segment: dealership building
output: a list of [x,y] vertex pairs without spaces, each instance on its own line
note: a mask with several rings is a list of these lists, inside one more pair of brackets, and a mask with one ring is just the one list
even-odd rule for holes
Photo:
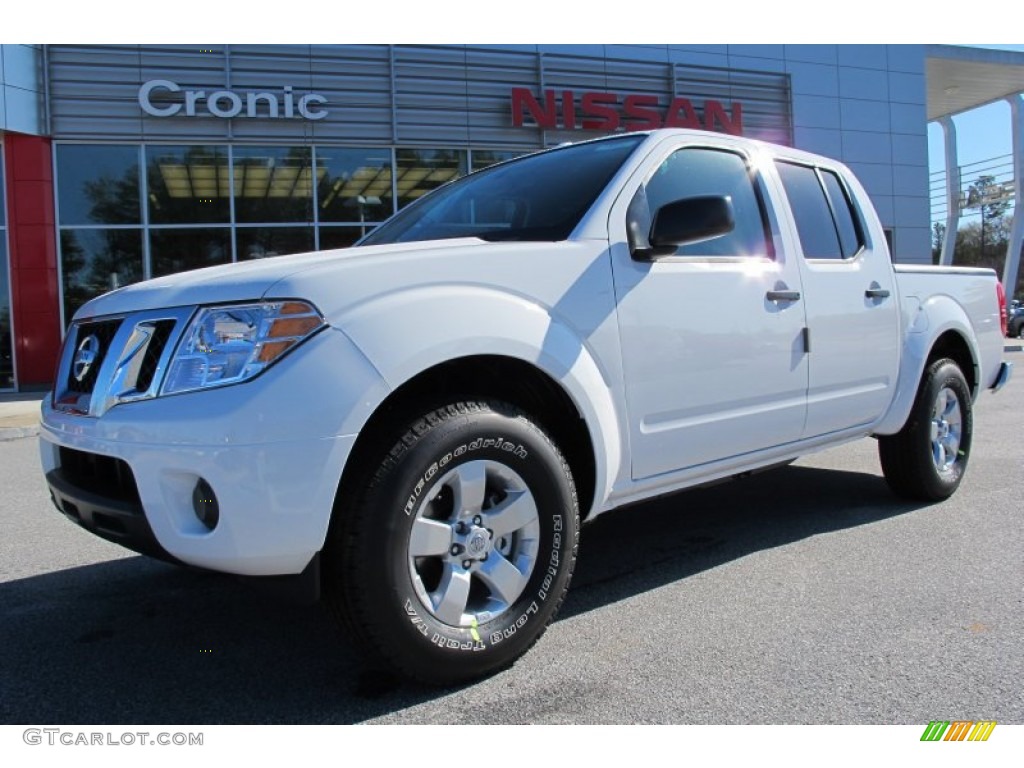
[[[670,126],[708,129],[781,143],[841,159],[855,171],[874,200],[897,261],[931,262],[927,125],[937,119],[947,128],[947,160],[956,168],[955,129],[948,116],[999,99],[1010,98],[1014,124],[1015,184],[1020,185],[1024,54],[946,46],[902,45],[501,45],[453,46],[386,45],[74,46],[3,45],[0,77],[0,390],[43,388],[50,383],[63,331],[77,308],[94,295],[140,280],[209,265],[349,245],[395,211],[441,184],[478,168],[545,147],[615,132]],[[1015,213],[1015,253],[1020,251],[1021,223]]]

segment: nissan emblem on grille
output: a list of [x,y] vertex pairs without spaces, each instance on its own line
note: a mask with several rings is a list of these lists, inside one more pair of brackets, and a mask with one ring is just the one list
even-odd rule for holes
[[74,357],[72,370],[75,380],[81,383],[85,379],[96,360],[100,350],[100,343],[98,338],[94,335],[89,335],[82,341],[77,350]]

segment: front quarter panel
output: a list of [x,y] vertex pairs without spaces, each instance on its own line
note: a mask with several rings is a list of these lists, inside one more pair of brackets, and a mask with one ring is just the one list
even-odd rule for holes
[[597,478],[595,493],[597,510],[624,468],[623,424],[617,404],[623,401],[618,329],[607,240],[581,240],[553,243],[482,243],[473,246],[437,247],[426,252],[387,259],[386,264],[364,259],[356,268],[333,274],[328,267],[293,276],[272,287],[275,295],[311,296],[333,327],[341,328],[363,352],[393,391],[431,367],[459,358],[480,355],[508,356],[534,365],[561,385],[587,423],[596,452]]

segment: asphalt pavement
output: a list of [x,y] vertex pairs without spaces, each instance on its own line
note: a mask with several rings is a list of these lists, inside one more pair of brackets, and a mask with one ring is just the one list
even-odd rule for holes
[[577,571],[562,613],[537,646],[505,673],[460,689],[440,690],[404,683],[364,667],[322,606],[302,607],[271,596],[256,583],[155,563],[85,533],[53,510],[42,481],[34,437],[0,441],[0,649],[0,723],[26,723],[834,723],[913,724],[958,719],[1024,723],[1024,527],[1021,523],[1024,354],[1013,352],[1017,376],[1001,394],[984,393],[975,412],[975,438],[967,478],[954,498],[937,505],[906,504],[891,495],[880,474],[872,439],[803,458],[792,466],[729,484],[683,493],[607,514],[583,528]]

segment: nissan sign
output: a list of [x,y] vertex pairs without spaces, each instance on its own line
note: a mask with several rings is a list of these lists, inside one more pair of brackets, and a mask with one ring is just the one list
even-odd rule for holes
[[294,94],[291,86],[284,86],[280,93],[261,91],[236,92],[229,90],[183,90],[176,82],[156,78],[143,84],[138,93],[138,102],[142,110],[149,115],[160,118],[182,115],[186,117],[198,117],[211,116],[223,119],[244,117],[251,118],[289,119],[297,117],[308,120],[320,120],[327,116],[327,110],[319,107],[328,101],[325,97],[317,93]]
[[540,100],[527,88],[513,88],[511,92],[512,126],[527,127],[529,118],[539,128],[550,129],[615,131],[620,128],[627,130],[646,130],[668,127],[714,130],[735,135],[742,135],[742,103],[734,99],[728,111],[720,101],[708,99],[696,104],[687,98],[671,97],[666,104],[656,96],[648,94],[619,94],[603,92],[586,92],[578,94],[571,90],[564,90],[559,93],[552,89],[545,89]]

